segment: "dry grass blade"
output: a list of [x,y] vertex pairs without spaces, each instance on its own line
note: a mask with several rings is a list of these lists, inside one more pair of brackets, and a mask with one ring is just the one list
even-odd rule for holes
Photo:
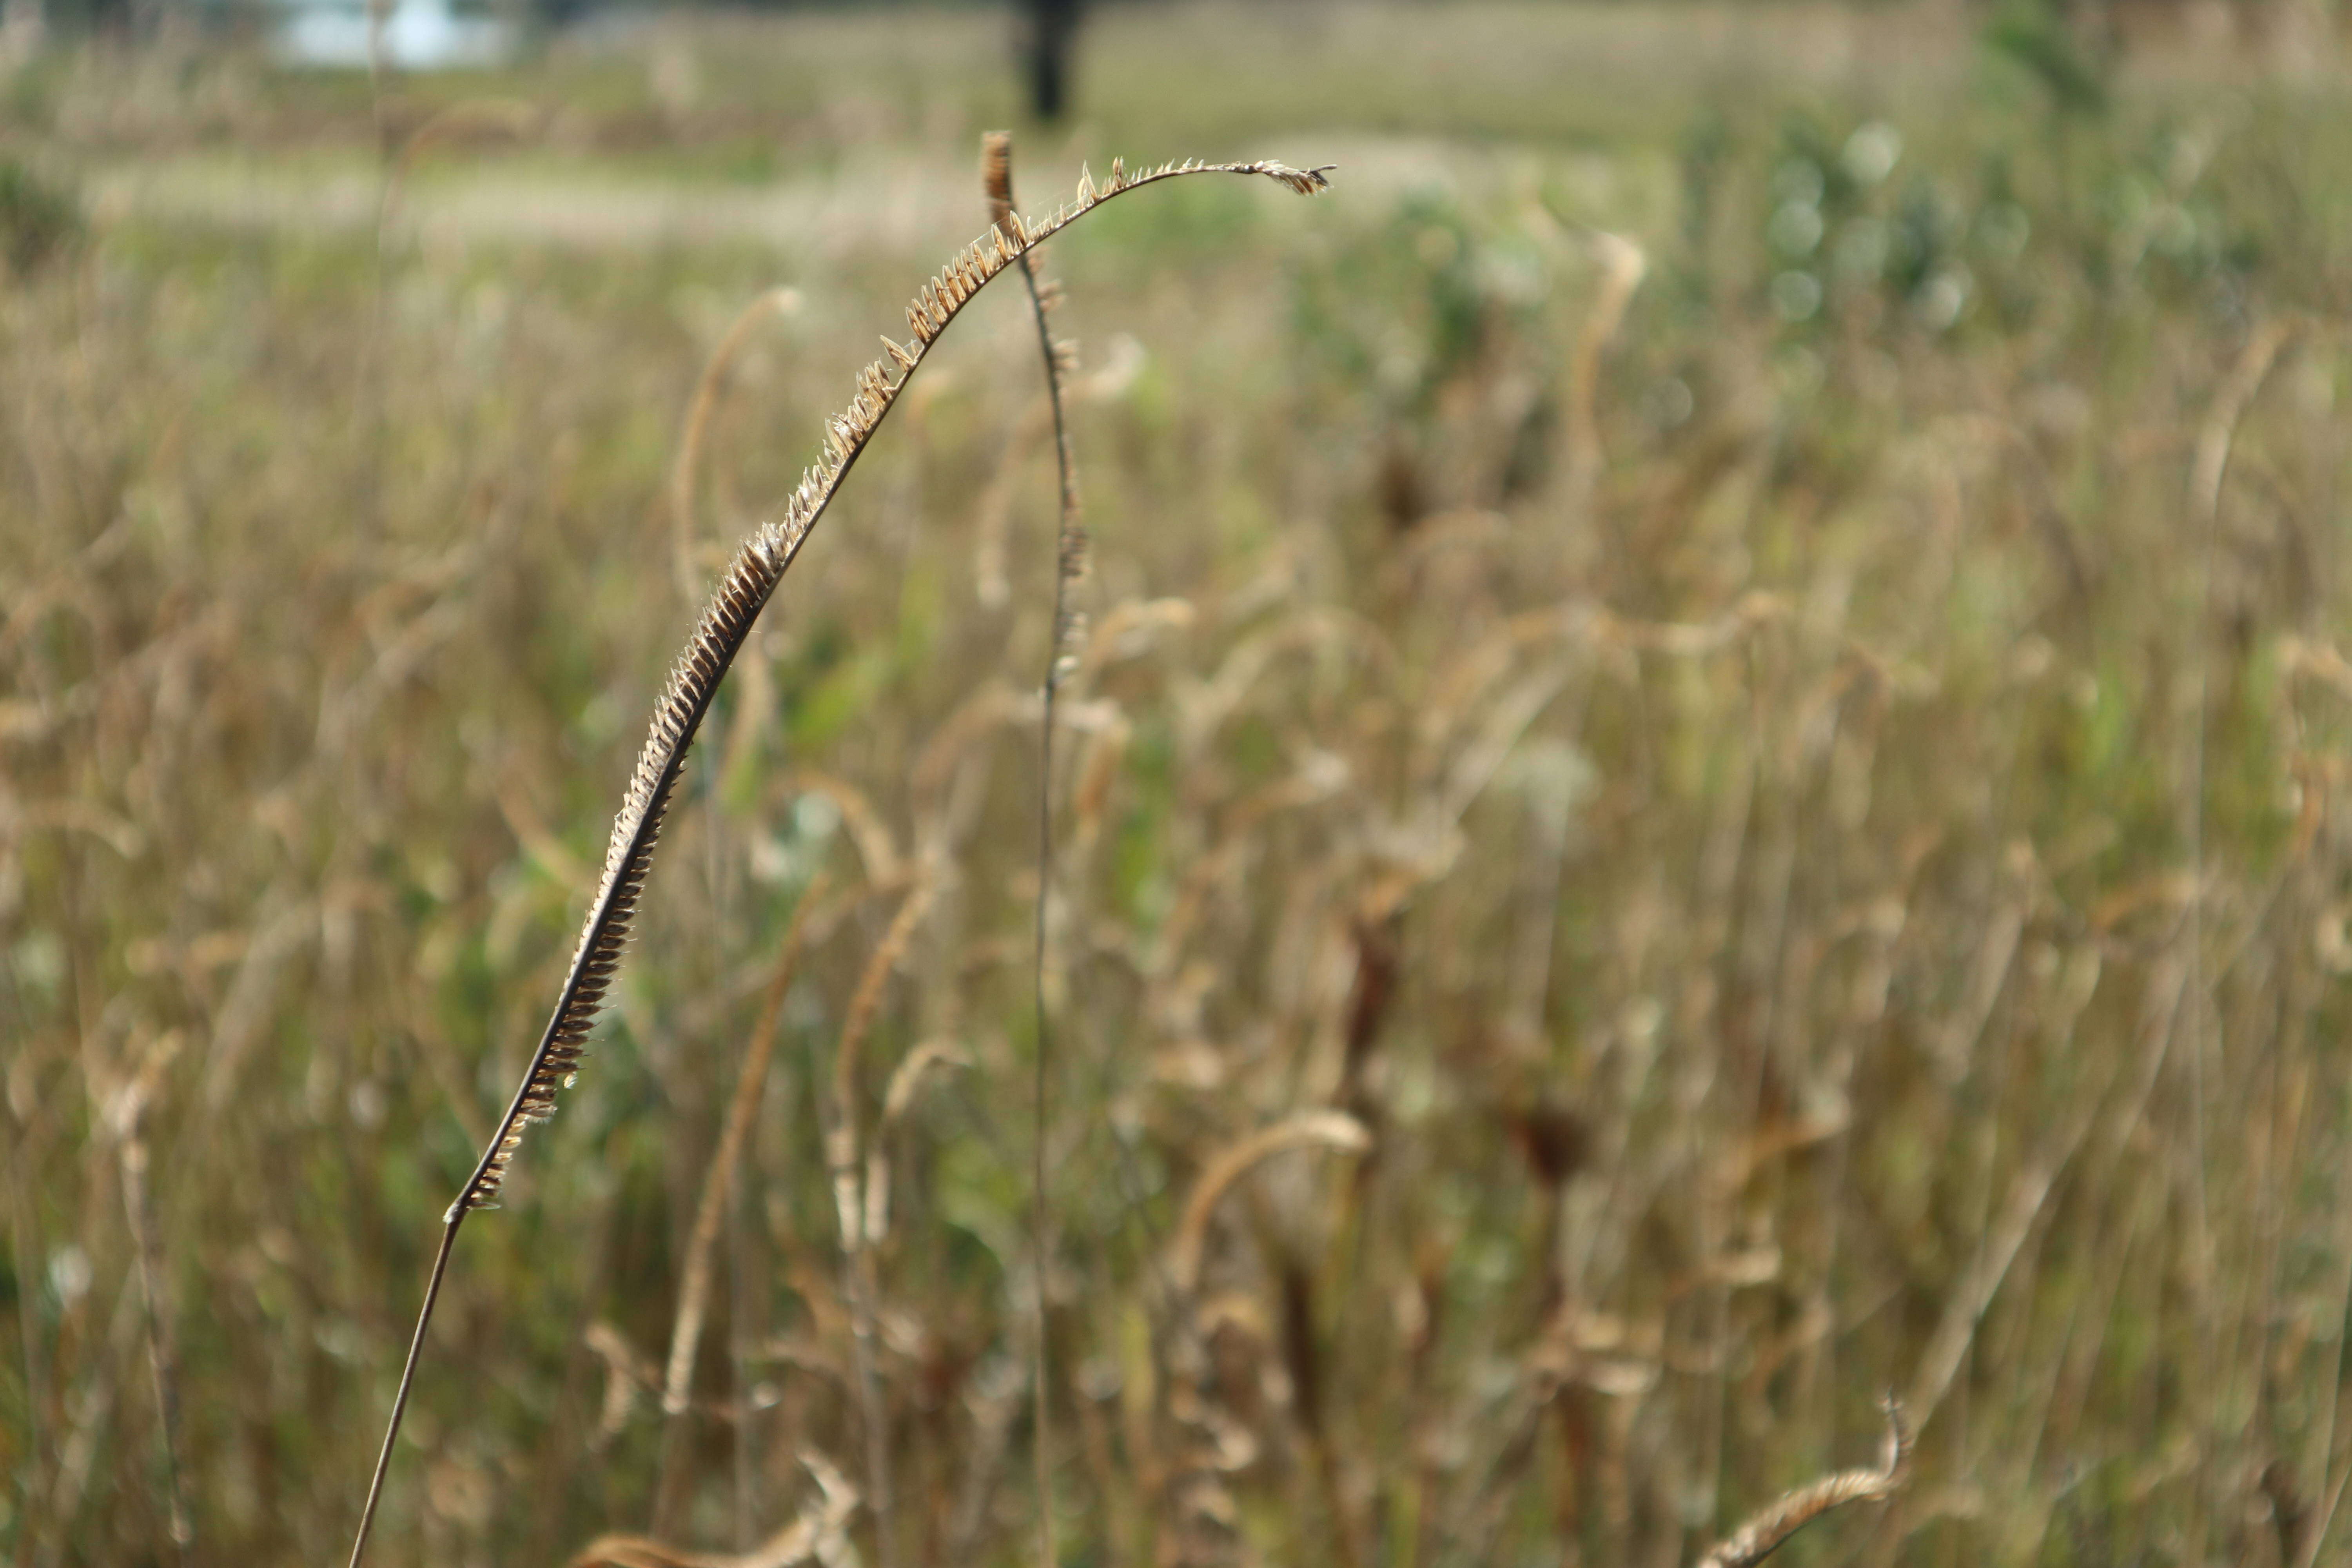
[[926,876],[908,894],[865,969],[847,1010],[835,1058],[832,1093],[826,1115],[826,1154],[841,1231],[843,1289],[850,1309],[854,1368],[868,1463],[867,1487],[873,1500],[877,1561],[886,1568],[895,1561],[891,1531],[893,1500],[886,1415],[877,1371],[878,1319],[877,1290],[859,1180],[858,1071],[863,1044],[879,1008],[884,985],[903,957],[930,902],[937,884]]
[[866,794],[846,779],[818,770],[801,768],[787,773],[784,783],[793,792],[823,794],[841,814],[842,826],[857,852],[869,887],[878,889],[896,888],[906,875],[905,859],[886,820]]
[[1598,419],[1599,384],[1601,362],[1647,269],[1647,256],[1636,242],[1605,232],[1594,236],[1592,250],[1601,268],[1601,286],[1575,344],[1570,363],[1567,442],[1570,479],[1580,496],[1588,495],[1604,460]]
[[799,309],[803,298],[797,289],[781,286],[762,292],[730,325],[698,377],[683,426],[670,479],[670,506],[675,540],[675,567],[682,594],[690,601],[699,585],[694,512],[696,477],[706,431],[715,410],[726,374],[755,328],[770,316],[787,316]]
[[751,1040],[744,1058],[720,1142],[706,1176],[689,1240],[663,1388],[662,1407],[669,1425],[662,1483],[656,1489],[656,1526],[675,1492],[676,1468],[682,1453],[683,1418],[688,1407],[693,1370],[708,1306],[712,1256],[736,1171],[759,1107],[783,1004],[806,944],[812,910],[817,908],[825,890],[826,878],[821,870],[803,891],[782,942]]
[[2200,429],[2195,445],[2189,483],[2189,500],[2199,520],[2210,528],[2217,515],[2239,425],[2268,377],[2280,354],[2294,336],[2299,324],[2292,320],[2272,321],[2257,330],[2217,393],[2211,409]]
[[913,934],[929,907],[938,884],[925,876],[908,894],[866,966],[846,1011],[833,1072],[835,1115],[840,1119],[854,1160],[857,1143],[856,1108],[858,1073],[866,1037],[879,1009],[883,988],[905,954]]
[[821,457],[804,473],[779,517],[741,542],[667,680],[612,831],[604,876],[551,1017],[517,1091],[474,1171],[447,1210],[385,1436],[355,1537],[351,1563],[359,1568],[423,1344],[458,1231],[467,1214],[493,1205],[527,1127],[551,1116],[557,1095],[574,1075],[601,1005],[619,965],[661,826],[690,746],[713,698],[768,599],[934,342],[981,289],[1032,249],[1110,198],[1163,180],[1209,174],[1263,176],[1307,195],[1328,188],[1324,170],[1299,170],[1275,161],[1215,164],[1188,160],[1129,176],[1118,165],[1101,188],[1086,182],[1074,200],[1034,222],[1013,213],[953,258],[908,306],[909,343],[884,340],[887,357],[865,367],[847,411],[828,421]]
[[1252,1133],[1220,1152],[1212,1159],[1194,1185],[1171,1245],[1171,1281],[1187,1298],[1196,1291],[1208,1229],[1221,1199],[1235,1182],[1265,1159],[1293,1149],[1318,1146],[1346,1152],[1360,1152],[1371,1146],[1370,1133],[1359,1121],[1340,1111],[1325,1110],[1301,1112]]
[[647,1536],[609,1535],[596,1539],[572,1559],[568,1568],[793,1568],[803,1563],[830,1563],[843,1560],[846,1527],[860,1500],[854,1488],[821,1455],[803,1454],[803,1463],[818,1480],[821,1495],[816,1503],[767,1540],[741,1553],[711,1553],[675,1546]]
[[1886,1500],[1907,1481],[1912,1439],[1900,1402],[1889,1396],[1883,1405],[1888,1426],[1877,1468],[1838,1472],[1787,1493],[1744,1522],[1740,1528],[1702,1557],[1696,1568],[1747,1568],[1764,1560],[1801,1529],[1829,1512],[1855,1502]]
[[936,1040],[925,1043],[908,1054],[893,1071],[866,1156],[863,1204],[863,1233],[867,1245],[877,1244],[887,1237],[889,1223],[891,1169],[887,1141],[927,1084],[940,1069],[970,1068],[971,1058],[949,1041]]
[[727,1123],[705,1181],[688,1245],[677,1316],[665,1376],[663,1406],[673,1416],[686,1410],[692,1369],[707,1303],[710,1258],[733,1176],[751,1130],[772,1055],[782,1003],[795,975],[807,934],[810,911],[817,906],[824,890],[825,876],[821,870],[803,892],[784,935],[730,1109]]
[[640,1391],[660,1393],[661,1369],[641,1355],[620,1331],[608,1321],[592,1323],[583,1334],[583,1344],[604,1363],[606,1381],[596,1435],[592,1444],[592,1451],[597,1451],[621,1432],[633,1410]]

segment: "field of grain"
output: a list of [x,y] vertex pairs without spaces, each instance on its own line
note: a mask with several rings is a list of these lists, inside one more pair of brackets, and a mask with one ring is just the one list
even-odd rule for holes
[[1895,1489],[1811,1527],[1780,1562],[2308,1566],[2347,1552],[2352,1301],[2352,565],[2344,539],[2352,479],[2352,80],[2193,8],[2119,50],[2042,12],[1640,5],[1143,6],[1091,18],[1071,123],[1023,126],[1003,16],[969,7],[606,26],[484,78],[292,77],[243,47],[60,47],[0,72],[0,1552],[21,1566],[340,1562],[348,1553],[436,1241],[555,1003],[648,715],[729,552],[781,508],[924,279],[988,226],[980,134],[1013,125],[1021,210],[1037,216],[1110,170],[1188,156],[1336,165],[1327,195],[1209,175],[1124,194],[1046,246],[1087,552],[1040,769],[1055,576],[1055,450],[1034,326],[1017,275],[983,292],[940,340],[770,604],[706,719],[588,1059],[456,1249],[375,1526],[375,1563],[1035,1563],[1041,1484],[1065,1564],[1686,1564],[1789,1488],[1876,1461],[1890,1394],[1917,1439]]

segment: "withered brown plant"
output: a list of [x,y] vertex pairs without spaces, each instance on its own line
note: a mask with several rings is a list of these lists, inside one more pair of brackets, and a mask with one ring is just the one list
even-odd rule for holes
[[666,1426],[662,1479],[656,1492],[656,1530],[671,1496],[684,1453],[684,1424],[689,1406],[693,1369],[708,1308],[712,1258],[739,1164],[751,1131],[777,1035],[783,1001],[797,973],[811,928],[810,915],[824,900],[827,879],[820,870],[803,891],[782,941],[730,1102],[721,1136],[708,1170],[691,1229],[662,1389],[662,1406]]
[[1801,1529],[1831,1512],[1858,1501],[1885,1501],[1908,1480],[1912,1436],[1901,1403],[1890,1396],[1882,1405],[1887,1424],[1879,1463],[1874,1468],[1839,1471],[1788,1492],[1749,1518],[1732,1535],[1709,1550],[1696,1568],[1748,1568],[1769,1557]]
[[878,1288],[867,1217],[867,1189],[861,1183],[861,1130],[857,1111],[863,1044],[881,1005],[884,987],[905,954],[936,893],[936,882],[919,875],[868,962],[848,1005],[834,1059],[832,1090],[824,1108],[826,1166],[835,1199],[842,1253],[842,1289],[851,1314],[854,1373],[867,1455],[867,1485],[875,1514],[877,1562],[885,1568],[895,1563],[890,1519],[894,1497],[886,1417],[877,1374],[879,1335]]
[[1328,189],[1325,169],[1297,169],[1273,160],[1220,164],[1181,160],[1132,174],[1116,159],[1104,183],[1083,179],[1075,198],[1041,219],[1026,220],[1008,208],[989,232],[957,254],[908,306],[908,342],[884,338],[885,355],[862,370],[848,410],[827,420],[823,454],[804,473],[781,514],[741,542],[669,675],[613,827],[604,873],[551,1016],[518,1088],[479,1159],[448,1208],[353,1545],[351,1568],[362,1563],[430,1321],[459,1231],[469,1214],[494,1205],[528,1127],[552,1116],[558,1095],[575,1077],[601,1005],[620,964],[662,825],[694,738],[720,684],[776,586],[929,351],[950,323],[985,285],[1053,236],[1114,196],[1166,180],[1206,173],[1265,176],[1303,195]]

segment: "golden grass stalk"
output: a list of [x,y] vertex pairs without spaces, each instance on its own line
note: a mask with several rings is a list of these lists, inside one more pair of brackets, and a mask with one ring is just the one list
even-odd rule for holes
[[598,1452],[623,1430],[632,1412],[639,1391],[660,1392],[661,1369],[641,1355],[618,1329],[607,1321],[593,1322],[583,1333],[583,1345],[604,1363],[606,1381],[597,1429],[590,1451]]
[[712,1252],[734,1173],[755,1117],[772,1055],[782,1007],[804,947],[810,913],[822,897],[826,878],[821,870],[803,892],[784,934],[750,1045],[745,1055],[721,1139],[706,1176],[688,1247],[677,1315],[664,1380],[663,1408],[671,1416],[686,1411],[693,1365],[707,1305]]
[[[852,1152],[850,1169],[855,1169],[855,1152],[858,1142],[856,1112],[858,1074],[864,1041],[879,1009],[883,986],[904,957],[918,925],[927,912],[936,889],[936,880],[924,875],[910,890],[865,969],[846,1011],[834,1065],[834,1108],[839,1115]],[[861,1230],[862,1226],[845,1222],[845,1230]]]
[[513,1098],[479,1160],[443,1216],[443,1231],[354,1542],[351,1568],[362,1563],[423,1344],[458,1231],[467,1215],[494,1205],[528,1127],[552,1115],[558,1094],[578,1070],[587,1037],[619,965],[663,821],[690,746],[720,683],[778,584],[939,336],[980,289],[1032,249],[1109,199],[1165,180],[1211,173],[1268,177],[1304,195],[1327,190],[1326,170],[1300,170],[1275,161],[1212,164],[1192,159],[1129,175],[1118,161],[1101,186],[1085,179],[1074,199],[1037,220],[1012,213],[950,260],[908,306],[908,342],[883,339],[886,356],[862,370],[847,411],[828,420],[822,454],[804,474],[779,516],[744,541],[719,582],[663,691],[611,834],[604,872],[550,1019]]
[[876,1245],[885,1239],[888,1231],[892,1177],[887,1141],[929,1081],[943,1069],[970,1068],[971,1058],[948,1040],[930,1040],[908,1054],[892,1073],[874,1134],[867,1142],[863,1201],[863,1235],[867,1245]]
[[803,1563],[835,1563],[846,1558],[846,1528],[860,1500],[855,1489],[830,1462],[813,1451],[801,1455],[802,1463],[817,1480],[821,1495],[814,1504],[766,1541],[741,1553],[709,1553],[675,1546],[647,1536],[612,1535],[597,1538],[572,1559],[568,1568],[794,1568]]
[[1197,1291],[1208,1229],[1221,1200],[1233,1184],[1264,1160],[1292,1149],[1319,1147],[1345,1152],[1361,1152],[1370,1146],[1370,1133],[1357,1119],[1334,1110],[1302,1111],[1248,1135],[1215,1154],[1194,1184],[1171,1244],[1171,1278],[1175,1289],[1188,1300]]
[[1887,1427],[1877,1468],[1837,1472],[1787,1493],[1748,1519],[1735,1533],[1706,1552],[1696,1568],[1751,1568],[1774,1552],[1801,1528],[1826,1514],[1854,1502],[1886,1500],[1907,1481],[1912,1439],[1900,1402],[1890,1396],[1883,1404]]
[[786,774],[783,783],[794,793],[816,792],[824,795],[840,813],[842,826],[858,854],[868,886],[882,890],[899,887],[906,875],[904,858],[886,820],[868,797],[852,783],[835,774],[810,768],[796,768]]
[[787,316],[799,309],[802,297],[797,289],[782,286],[763,291],[738,315],[709,358],[698,377],[683,426],[670,479],[670,506],[675,545],[675,569],[682,594],[690,602],[700,583],[694,512],[696,480],[702,447],[727,372],[755,328],[769,316]]
[[878,1384],[878,1287],[868,1242],[864,1197],[859,1180],[858,1070],[863,1043],[879,1009],[883,988],[903,957],[930,902],[937,884],[925,876],[909,892],[866,967],[847,1010],[834,1062],[833,1087],[825,1115],[826,1160],[836,1204],[843,1257],[843,1289],[851,1318],[854,1372],[867,1455],[867,1485],[874,1515],[877,1563],[887,1568],[895,1562],[891,1521],[894,1497],[887,1442],[887,1414]]
[[[684,1417],[688,1408],[693,1370],[707,1312],[712,1257],[734,1178],[761,1098],[783,1003],[806,945],[812,912],[822,900],[827,879],[820,870],[803,891],[782,938],[749,1047],[746,1051],[719,1143],[706,1175],[688,1247],[662,1393],[662,1407],[669,1428],[665,1469],[675,1464],[680,1452]],[[674,1478],[666,1474],[656,1492],[656,1514],[672,1495]]]
[[[1232,1188],[1264,1161],[1288,1151],[1313,1146],[1360,1153],[1371,1145],[1364,1125],[1337,1110],[1301,1111],[1250,1133],[1213,1153],[1195,1181],[1170,1246],[1164,1285],[1174,1317],[1175,1341],[1167,1353],[1170,1384],[1166,1409],[1191,1439],[1161,1473],[1162,1508],[1176,1535],[1167,1560],[1185,1563],[1229,1561],[1224,1546],[1237,1531],[1238,1509],[1223,1478],[1250,1461],[1234,1440],[1249,1441],[1245,1428],[1234,1422],[1213,1390],[1209,1351],[1220,1304],[1201,1300],[1201,1273],[1208,1233],[1219,1206]],[[1321,1370],[1311,1342],[1310,1303],[1304,1295],[1286,1295],[1283,1347],[1294,1392],[1294,1405],[1325,1493],[1342,1563],[1358,1562],[1340,1496],[1338,1472],[1321,1424]]]
[[1621,326],[1625,311],[1646,273],[1647,257],[1638,243],[1604,231],[1595,236],[1591,249],[1601,268],[1600,288],[1573,347],[1570,367],[1567,444],[1570,480],[1580,496],[1588,495],[1605,458],[1598,422],[1599,382],[1602,359]]

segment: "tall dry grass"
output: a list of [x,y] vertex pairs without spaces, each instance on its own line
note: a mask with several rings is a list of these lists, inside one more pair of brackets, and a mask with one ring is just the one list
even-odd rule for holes
[[[865,367],[847,412],[826,421],[824,455],[803,476],[780,517],[745,541],[719,581],[656,706],[652,725],[614,823],[603,874],[553,1011],[508,1109],[447,1211],[350,1559],[354,1568],[362,1562],[423,1348],[459,1230],[468,1214],[493,1207],[528,1128],[553,1117],[558,1094],[574,1083],[606,992],[617,974],[668,808],[697,731],[768,599],[940,335],[987,283],[1007,268],[1019,267],[1045,335],[1045,308],[1031,255],[1034,248],[1106,201],[1145,185],[1201,173],[1266,176],[1303,195],[1326,189],[1325,173],[1266,162],[1208,164],[1194,159],[1129,174],[1116,158],[1101,187],[1085,175],[1075,198],[1041,220],[1026,221],[1012,208],[1008,151],[1001,141],[990,145],[991,234],[961,251],[907,307],[908,343],[883,337],[887,357]],[[882,1568],[895,1562],[887,1440],[874,1388],[874,1287],[866,1259],[860,1173],[856,1058],[886,981],[930,899],[930,881],[919,879],[853,998],[835,1058],[835,1092],[825,1140],[843,1232],[845,1289],[856,1319],[856,1373],[867,1432],[868,1485]],[[1055,588],[1055,640],[1045,689],[1047,737],[1066,628],[1062,595],[1076,569],[1075,500],[1051,337],[1045,342],[1065,505]],[[735,330],[719,351],[730,354]],[[699,405],[688,430],[703,423]],[[1043,1165],[1035,1173],[1042,1205]]]
[[[876,1552],[876,1472],[901,1562],[1034,1557],[1032,1350],[1046,1352],[1045,1489],[1059,1555],[1144,1561],[1739,1560],[1828,1496],[1879,1497],[1896,1467],[1861,1471],[1895,1391],[1916,1435],[1905,1487],[1796,1535],[1789,1562],[2328,1561],[2352,1450],[2340,1397],[2352,1242],[2343,1221],[2344,585],[2331,524],[2345,473],[2331,98],[2122,83],[2095,114],[1990,61],[1927,77],[1916,106],[1846,79],[1797,95],[1746,79],[1595,150],[1493,87],[1515,150],[1350,139],[1351,197],[1304,220],[1186,185],[1107,211],[1058,243],[1059,330],[1088,343],[1065,409],[1100,537],[1066,662],[1043,592],[1060,508],[1024,307],[976,302],[837,502],[837,524],[712,701],[593,1060],[450,1272],[376,1530],[404,1557],[777,1563]],[[602,821],[677,637],[672,477],[698,381],[750,300],[788,282],[805,305],[739,337],[698,426],[692,540],[751,531],[794,468],[895,269],[984,216],[961,153],[850,172],[824,225],[769,248],[746,224],[623,251],[466,225],[467,181],[578,181],[627,151],[644,106],[585,66],[550,65],[588,125],[476,173],[428,147],[386,228],[381,423],[356,396],[376,238],[121,203],[108,153],[181,122],[100,113],[118,79],[92,61],[9,103],[11,146],[86,195],[86,227],[1,291],[0,721],[0,1096],[7,1114],[0,1540],[36,1563],[163,1555],[178,1477],[195,1557],[318,1558],[342,1549],[428,1254],[416,1221],[474,1172],[574,947]],[[1057,686],[1051,899],[1035,858],[1045,668]],[[677,118],[688,174],[729,153],[719,87]],[[351,129],[297,83],[262,118]],[[1055,1245],[1036,1255],[1030,1188],[1042,1154]],[[1051,1118],[1034,1122],[1042,971]]]

